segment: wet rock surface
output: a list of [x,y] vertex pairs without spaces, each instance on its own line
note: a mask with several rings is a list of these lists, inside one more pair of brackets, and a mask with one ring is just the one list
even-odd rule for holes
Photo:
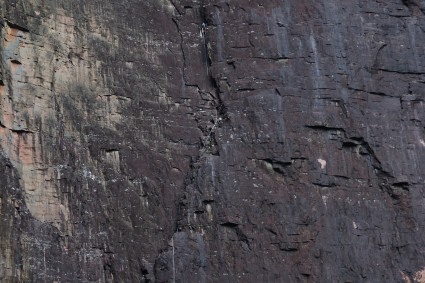
[[425,5],[419,0],[364,1],[157,0],[89,1],[33,0],[29,1],[1,0],[0,131],[0,282],[425,282],[425,197],[424,193],[425,151],[424,113],[425,77]]

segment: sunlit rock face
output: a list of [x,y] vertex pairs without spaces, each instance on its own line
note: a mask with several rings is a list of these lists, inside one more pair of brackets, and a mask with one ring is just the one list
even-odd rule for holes
[[425,89],[425,6],[422,1],[410,0],[375,1],[197,0],[89,0],[0,0],[0,282],[425,282],[425,191],[424,187],[425,157],[424,105]]

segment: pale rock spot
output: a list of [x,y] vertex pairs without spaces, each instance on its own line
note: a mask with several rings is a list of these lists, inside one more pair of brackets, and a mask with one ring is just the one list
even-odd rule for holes
[[212,210],[212,206],[209,204],[207,204],[206,207],[206,209],[208,216],[209,221],[212,221],[213,219]]
[[401,273],[401,276],[404,283],[410,283],[412,282],[407,274],[401,270],[398,271]]
[[423,283],[425,283],[425,267],[423,267],[422,270],[417,271],[414,275],[413,280],[414,278],[414,282]]
[[328,197],[326,196],[322,196],[322,199],[325,206],[327,205],[327,201]]
[[325,168],[327,163],[326,160],[319,158],[317,161],[320,163],[321,167],[321,169],[324,169]]

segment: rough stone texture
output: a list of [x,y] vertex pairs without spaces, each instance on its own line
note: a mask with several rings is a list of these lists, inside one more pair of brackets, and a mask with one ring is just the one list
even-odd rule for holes
[[327,0],[320,1],[290,0],[120,0],[0,0],[1,27],[0,52],[0,282],[425,282],[425,130],[425,2],[421,0]]

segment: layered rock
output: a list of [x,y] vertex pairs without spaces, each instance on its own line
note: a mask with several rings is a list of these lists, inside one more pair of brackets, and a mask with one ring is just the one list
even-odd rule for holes
[[149,0],[103,1],[3,0],[0,6],[2,18],[1,40],[0,133],[0,279],[5,282],[398,282],[422,282],[425,273],[423,166],[425,141],[423,121],[425,59],[423,51],[424,8],[421,1],[241,1]]

